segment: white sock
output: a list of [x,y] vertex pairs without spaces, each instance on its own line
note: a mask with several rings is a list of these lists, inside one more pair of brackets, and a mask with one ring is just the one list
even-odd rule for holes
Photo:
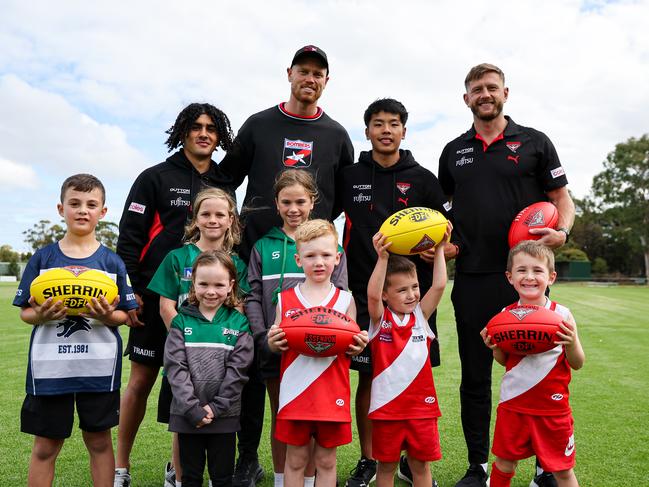
[[480,464],[483,469],[485,473],[487,473],[488,463],[482,463],[484,464]]
[[[178,481],[176,481],[175,484],[176,487],[182,487],[182,482]],[[209,484],[211,487],[211,480],[208,482],[210,482]]]
[[115,473],[118,474],[128,474],[128,468],[118,467],[119,468],[115,468]]
[[305,475],[304,480],[304,487],[314,487],[315,483],[315,476],[306,477]]
[[284,473],[276,473],[275,471],[274,476],[274,487],[283,487],[284,485]]
[[536,475],[540,475],[544,473],[544,471],[538,464],[536,467]]

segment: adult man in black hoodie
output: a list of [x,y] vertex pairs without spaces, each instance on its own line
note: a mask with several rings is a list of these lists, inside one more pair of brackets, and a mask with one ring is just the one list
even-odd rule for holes
[[[421,206],[435,209],[447,215],[444,206],[446,199],[437,179],[431,172],[418,164],[408,150],[399,150],[401,142],[405,137],[408,113],[401,103],[393,99],[378,99],[368,107],[364,115],[366,137],[372,143],[372,151],[360,153],[359,162],[344,168],[337,192],[345,213],[346,221],[343,243],[348,260],[349,285],[357,305],[357,323],[364,329],[368,329],[369,319],[367,311],[367,284],[376,262],[376,253],[372,244],[372,237],[379,229],[384,220],[393,213],[407,207]],[[376,474],[376,461],[372,459],[371,442],[371,422],[367,417],[369,405],[372,374],[371,357],[367,348],[364,353],[352,359],[352,368],[359,370],[359,381],[356,395],[356,415],[361,447],[361,458],[346,483],[347,487],[366,487]],[[422,295],[428,290],[432,281],[431,267],[433,250],[422,256],[410,257],[416,265]],[[434,340],[431,355],[432,365],[439,365],[439,344]],[[400,476],[408,476],[405,459],[401,459],[399,472]],[[431,328],[437,333],[434,313],[429,320]]]
[[159,265],[168,252],[181,246],[186,224],[190,221],[192,201],[198,192],[208,186],[219,187],[228,190],[227,181],[211,158],[218,145],[226,151],[231,147],[233,137],[228,118],[222,111],[209,104],[193,103],[182,110],[171,128],[166,133],[170,135],[166,143],[170,151],[183,146],[165,161],[142,172],[133,184],[126,201],[119,227],[117,253],[124,261],[141,309],[129,313],[130,329],[127,351],[132,362],[128,384],[121,399],[117,449],[115,486],[128,487],[131,482],[129,471],[131,452],[139,426],[144,417],[148,396],[159,374],[167,331],[159,313],[159,296],[147,290],[148,284]]

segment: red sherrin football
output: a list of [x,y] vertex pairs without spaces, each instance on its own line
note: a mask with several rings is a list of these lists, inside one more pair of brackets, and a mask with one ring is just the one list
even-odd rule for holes
[[556,229],[559,214],[556,207],[551,202],[538,202],[528,206],[519,212],[513,220],[509,230],[508,239],[510,248],[514,246],[522,240],[537,240],[541,238],[541,235],[530,234],[528,229],[537,228],[549,228]]
[[350,344],[354,343],[353,336],[361,331],[355,321],[345,314],[326,307],[313,307],[299,310],[284,318],[279,325],[285,333],[285,337],[288,341],[288,346],[293,350],[305,355],[321,357],[331,356],[346,352]]
[[514,308],[503,311],[493,317],[487,325],[487,331],[494,343],[505,352],[525,355],[544,352],[556,347],[554,341],[559,340],[555,333],[560,330],[559,326],[562,322],[562,317],[558,313],[543,307],[531,305],[520,305]]

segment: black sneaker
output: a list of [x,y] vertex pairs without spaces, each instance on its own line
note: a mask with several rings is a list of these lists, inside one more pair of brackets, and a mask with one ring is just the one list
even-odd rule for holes
[[557,487],[557,483],[555,478],[553,474],[549,472],[543,472],[540,474],[535,476],[529,485],[529,487]]
[[350,473],[350,476],[345,483],[345,487],[367,487],[370,483],[376,479],[377,466],[377,462],[374,460],[361,457],[356,466]]
[[455,485],[455,487],[486,487],[487,475],[481,465],[477,464],[471,464],[466,472],[464,477],[459,481]]
[[251,458],[243,456],[240,456],[236,464],[232,480],[232,487],[253,487],[264,478],[264,470],[260,465],[257,458]]
[[[407,483],[413,486],[413,477],[407,459],[406,455],[401,455],[400,458],[398,467],[397,472],[397,477]],[[433,477],[432,482],[432,487],[439,487],[437,482]]]

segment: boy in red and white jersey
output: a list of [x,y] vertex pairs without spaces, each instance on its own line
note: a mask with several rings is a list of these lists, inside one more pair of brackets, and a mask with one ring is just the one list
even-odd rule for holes
[[585,355],[578,336],[575,321],[569,309],[546,298],[546,288],[556,280],[553,251],[536,241],[523,241],[509,251],[506,276],[519,295],[519,301],[504,309],[510,309],[522,304],[543,306],[560,314],[564,318],[554,348],[546,352],[530,355],[507,354],[493,343],[485,328],[481,333],[486,345],[493,350],[494,359],[507,368],[502,381],[492,451],[496,456],[490,478],[490,487],[509,487],[519,460],[535,455],[544,471],[552,472],[559,487],[579,487],[574,473],[575,457],[574,424],[568,400],[571,368],[577,370],[584,365]]
[[415,265],[408,258],[388,254],[390,244],[380,232],[373,237],[373,245],[379,257],[368,283],[367,295],[370,320],[369,334],[373,369],[369,412],[368,416],[372,421],[372,454],[378,462],[377,487],[391,487],[402,451],[406,450],[414,487],[431,487],[432,481],[429,462],[441,459],[437,419],[440,415],[432,372],[429,362],[430,342],[436,338],[427,321],[440,302],[447,280],[444,247],[448,241],[452,227],[449,222],[445,238],[435,249],[433,277],[432,285],[420,301],[419,285]]
[[268,345],[271,351],[282,352],[280,375],[279,404],[274,437],[287,444],[284,487],[302,487],[304,483],[304,470],[309,460],[311,436],[315,439],[314,459],[320,487],[334,487],[336,483],[336,447],[351,442],[350,383],[349,376],[350,356],[360,354],[367,344],[367,331],[358,332],[346,353],[330,357],[311,357],[300,354],[288,348],[285,334],[279,325],[283,318],[299,310],[317,306],[324,306],[346,314],[355,320],[356,310],[351,293],[337,288],[331,283],[331,276],[341,257],[338,251],[338,236],[334,226],[326,220],[310,220],[299,226],[295,235],[297,252],[295,258],[298,265],[304,269],[305,281],[293,288],[280,293],[275,322],[268,332]]

